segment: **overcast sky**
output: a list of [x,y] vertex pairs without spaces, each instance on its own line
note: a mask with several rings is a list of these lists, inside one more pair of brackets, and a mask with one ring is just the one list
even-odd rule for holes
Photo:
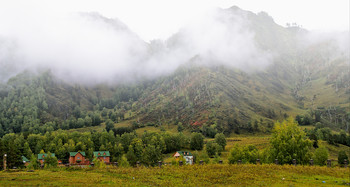
[[57,1],[37,0],[0,0],[0,20],[1,24],[10,24],[15,20],[7,18],[11,16],[15,17],[28,16],[32,14],[38,14],[42,16],[57,16],[69,12],[98,12],[107,17],[112,18],[118,18],[127,25],[130,29],[138,34],[143,39],[147,41],[158,38],[163,39],[167,38],[179,30],[179,28],[194,21],[210,9],[217,7],[224,8],[228,8],[235,5],[245,10],[255,12],[266,11],[279,24],[284,26],[288,22],[295,22],[308,30],[339,31],[349,30],[349,0],[256,0],[165,0],[97,0],[61,0]]

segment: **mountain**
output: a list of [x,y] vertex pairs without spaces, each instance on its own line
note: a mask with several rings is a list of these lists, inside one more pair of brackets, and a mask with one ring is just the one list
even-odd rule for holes
[[[276,24],[270,16],[264,12],[256,14],[234,7],[227,9],[218,9],[213,19],[208,21],[203,25],[193,25],[183,29],[165,41],[143,42],[124,25],[114,20],[104,18],[100,15],[93,15],[92,19],[97,19],[117,30],[122,30],[138,42],[138,51],[131,50],[133,54],[142,53],[130,63],[136,64],[135,69],[119,75],[111,74],[109,84],[88,84],[75,81],[68,81],[53,70],[41,70],[35,73],[29,70],[19,73],[0,86],[0,136],[10,132],[42,133],[54,130],[98,126],[101,122],[111,120],[118,124],[123,121],[137,126],[152,125],[161,126],[165,124],[182,125],[189,130],[197,130],[203,126],[228,133],[233,132],[256,131],[269,132],[275,120],[282,120],[289,116],[303,115],[314,123],[318,122],[335,129],[349,130],[350,103],[350,81],[348,45],[343,48],[335,37],[327,37],[312,39],[310,32],[297,26],[285,27]],[[142,69],[146,70],[154,67],[146,65],[155,65],[154,74],[150,73],[138,74]],[[110,83],[128,76],[126,82]],[[172,66],[165,70],[158,67]],[[214,28],[221,28],[217,32]],[[175,65],[175,61],[182,62]]]

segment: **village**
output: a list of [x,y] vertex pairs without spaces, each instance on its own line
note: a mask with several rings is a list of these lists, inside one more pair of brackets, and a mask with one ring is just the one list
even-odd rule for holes
[[[86,153],[82,151],[77,151],[79,152],[70,152],[69,155],[69,163],[63,163],[62,160],[57,159],[57,166],[62,167],[67,167],[71,166],[80,167],[87,167],[94,166],[94,162],[89,160],[90,159],[86,158]],[[109,151],[96,151],[94,152],[93,153],[93,160],[97,159],[107,165],[109,165],[113,164],[118,167],[118,162],[110,162],[111,158],[110,160],[111,155]],[[185,159],[185,164],[193,165],[194,161],[194,157],[193,156],[190,152],[186,151],[176,151],[173,155],[172,157],[177,161],[178,161],[182,164],[181,158]],[[55,153],[50,153],[50,155],[47,153],[41,153],[37,155],[37,159],[43,169],[44,165],[45,167],[45,159],[49,157],[55,157]],[[30,160],[26,157],[21,155],[23,164],[27,167],[30,163]],[[6,156],[5,154],[4,161],[4,165],[6,168]]]

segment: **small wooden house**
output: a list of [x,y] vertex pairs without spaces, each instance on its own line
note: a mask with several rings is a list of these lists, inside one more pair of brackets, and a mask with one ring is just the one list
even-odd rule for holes
[[89,161],[85,158],[86,156],[85,152],[70,152],[69,163],[69,164],[74,165],[84,165],[89,164]]
[[[46,157],[47,159],[48,154],[44,153],[42,154],[38,154],[38,160],[42,166],[44,164]],[[51,153],[51,157],[55,157],[55,154],[53,153]]]
[[182,156],[186,161],[186,164],[188,164],[192,165],[193,163],[193,156],[190,152],[186,151],[176,151],[173,156],[174,157],[176,158],[174,159],[178,159]]
[[97,152],[93,152],[93,153],[94,158],[101,159],[99,160],[104,161],[104,163],[110,163],[110,152],[108,151],[95,151]]
[[30,160],[24,156],[22,156],[22,160],[24,164],[24,166],[28,166],[30,162]]

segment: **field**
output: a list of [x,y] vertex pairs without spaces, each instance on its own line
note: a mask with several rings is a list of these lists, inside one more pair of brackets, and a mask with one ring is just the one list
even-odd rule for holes
[[210,164],[208,165],[176,166],[168,166],[149,168],[144,167],[136,168],[119,168],[113,167],[101,169],[65,169],[35,170],[34,172],[20,171],[0,171],[0,186],[16,186],[25,185],[32,186],[36,185],[53,186],[101,186],[105,185],[124,186],[211,186],[215,185],[220,186],[322,186],[346,185],[349,184],[350,169],[337,168],[301,166],[294,166],[286,165],[282,166],[272,165],[226,165]]

